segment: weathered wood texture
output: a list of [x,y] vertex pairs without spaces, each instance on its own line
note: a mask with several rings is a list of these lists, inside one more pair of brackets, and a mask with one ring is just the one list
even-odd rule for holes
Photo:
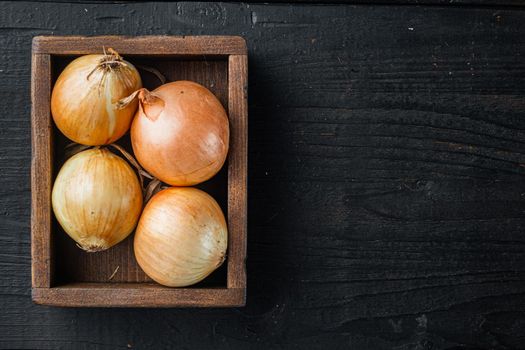
[[31,226],[32,286],[36,288],[50,288],[52,281],[52,273],[53,269],[51,256],[52,252],[52,242],[50,238],[51,218],[51,190],[52,184],[51,173],[53,166],[52,161],[53,147],[52,124],[49,117],[39,118],[35,116],[48,116],[50,112],[51,82],[51,59],[49,55],[33,54],[31,64],[31,73],[34,78],[31,87],[31,101],[41,100],[41,103],[36,104],[32,110],[32,126],[31,130],[32,134],[31,183],[32,191],[31,204]]
[[33,52],[37,54],[43,53],[59,55],[80,55],[93,53],[93,47],[110,47],[124,55],[134,54],[135,55],[158,56],[174,56],[174,50],[177,56],[185,55],[202,57],[203,54],[208,55],[244,55],[246,52],[246,45],[244,40],[239,37],[221,36],[209,36],[203,35],[198,37],[194,36],[185,37],[181,36],[137,36],[133,37],[117,36],[108,35],[108,36],[89,37],[81,36],[72,36],[57,40],[52,36],[44,36],[33,42]]
[[248,140],[246,131],[248,127],[247,109],[248,69],[247,55],[230,55],[228,63],[228,109],[230,124],[230,149],[228,157],[228,225],[229,236],[228,247],[228,258],[227,265],[228,269],[227,284],[228,288],[246,288],[246,260],[247,238],[247,216],[247,174],[246,169]]
[[[521,7],[525,6],[524,0],[326,0],[324,1],[316,0],[245,0],[233,0],[232,2],[255,3],[275,3],[298,4],[306,3],[307,4],[317,4],[321,3],[326,5],[333,4],[371,4],[394,5],[436,5],[459,6],[517,6]],[[35,0],[38,2],[51,2],[74,3],[78,3],[87,2],[84,0]],[[114,0],[90,0],[91,3],[110,3],[119,4],[126,1]],[[161,2],[168,2],[171,0],[158,0]]]
[[[0,166],[2,173],[0,237],[0,347],[7,348],[155,348],[217,348],[428,349],[524,349],[525,339],[525,120],[522,113],[525,107],[525,12],[511,9],[408,6],[333,6],[194,3],[71,4],[14,2],[0,5],[0,92],[2,96]],[[246,309],[212,310],[59,309],[35,306],[30,300],[29,181],[30,154],[29,93],[31,37],[38,34],[229,34],[247,37],[250,69],[248,293]]]
[[170,288],[160,286],[156,283],[149,284],[145,283],[73,283],[53,288],[36,288],[32,290],[33,298],[44,305],[80,307],[170,307],[176,306],[181,307],[227,307],[244,306],[245,288]]

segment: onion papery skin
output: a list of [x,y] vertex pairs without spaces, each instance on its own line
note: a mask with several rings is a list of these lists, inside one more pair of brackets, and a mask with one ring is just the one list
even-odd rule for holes
[[118,156],[105,149],[96,148],[87,150],[79,153],[67,160],[60,170],[55,181],[52,193],[52,205],[55,216],[66,233],[83,249],[89,252],[94,252],[107,249],[123,240],[134,230],[142,209],[142,191],[137,176],[128,163]]
[[178,81],[162,85],[152,92],[145,90],[139,96],[140,104],[131,127],[131,137],[134,154],[141,165],[151,174],[165,183],[175,186],[191,186],[207,180],[216,174],[221,168],[226,160],[229,144],[229,124],[228,117],[219,100],[207,89],[201,85],[190,81]]
[[194,284],[202,280],[222,264],[225,259],[228,238],[226,221],[220,207],[212,197],[203,191],[194,188],[172,187],[161,191],[154,195],[145,207],[138,224],[134,239],[134,249],[137,262],[147,275],[160,284],[172,287],[182,287]]
[[136,101],[121,109],[116,108],[115,103],[142,87],[141,78],[136,68],[130,63],[122,59],[118,55],[85,55],[74,60],[62,71],[53,88],[51,99],[51,110],[54,122],[60,131],[67,137],[77,143],[88,145],[100,145],[109,144],[120,138],[128,131],[137,107]]

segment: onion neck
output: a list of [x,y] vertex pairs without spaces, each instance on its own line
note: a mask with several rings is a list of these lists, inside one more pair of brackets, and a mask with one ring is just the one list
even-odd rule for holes
[[139,108],[146,117],[151,121],[155,121],[164,109],[165,103],[163,99],[153,92],[151,92],[145,88],[141,88],[133,93],[129,96],[120,100],[116,104],[116,109],[121,109],[125,108],[129,105],[137,98],[139,102]]
[[103,58],[100,60],[99,67],[107,71],[109,71],[113,69],[115,69],[122,65],[123,63],[122,57],[114,50],[112,48],[108,48],[107,52],[105,52]]
[[102,72],[101,82],[103,82],[105,75],[109,72],[116,69],[125,64],[121,56],[113,49],[109,48],[107,52],[105,50],[103,56],[98,63],[91,71],[85,79],[90,80],[91,76],[97,71],[101,70]]
[[139,93],[138,97],[140,106],[144,114],[149,120],[153,121],[157,120],[157,119],[162,112],[165,106],[164,100],[154,93],[147,90],[147,89],[143,88]]

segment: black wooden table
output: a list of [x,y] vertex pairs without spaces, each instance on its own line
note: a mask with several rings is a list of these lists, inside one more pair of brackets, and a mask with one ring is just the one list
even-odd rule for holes
[[[270,348],[375,349],[525,349],[525,8],[519,8],[521,1],[456,1],[394,1],[396,5],[335,3],[321,6],[314,3],[180,3],[27,1],[0,2],[0,256],[0,348],[203,349]],[[232,309],[62,309],[33,305],[30,296],[30,95],[30,49],[32,36],[44,34],[69,35],[228,34],[245,36],[249,50],[249,220],[247,308]]]

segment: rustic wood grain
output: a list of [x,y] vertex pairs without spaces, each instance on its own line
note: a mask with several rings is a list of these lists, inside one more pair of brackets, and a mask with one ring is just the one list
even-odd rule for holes
[[[68,3],[4,2],[0,14],[0,93],[6,104],[0,104],[0,169],[3,183],[0,189],[0,348],[63,349],[162,349],[169,348],[218,349],[342,349],[377,350],[406,349],[523,349],[525,313],[525,218],[525,167],[525,121],[523,117],[525,90],[525,12],[509,8],[437,6],[337,6],[184,2],[164,3]],[[189,35],[208,34],[241,35],[247,39],[249,56],[249,214],[247,304],[243,309],[75,309],[38,306],[31,303],[30,244],[30,54],[32,36],[45,34],[68,35],[149,35],[160,34]]]
[[115,36],[95,36],[91,37],[79,36],[64,37],[59,41],[53,36],[43,36],[35,37],[33,41],[33,52],[60,55],[80,55],[93,53],[93,48],[111,47],[122,55],[132,54],[134,55],[185,56],[216,55],[246,54],[246,44],[243,38],[235,36],[201,36],[197,37],[187,36],[174,37],[176,36],[149,36],[137,37]]
[[185,288],[173,288],[163,287],[157,284],[133,283],[74,283],[51,288],[34,288],[32,292],[33,300],[39,304],[58,306],[79,307],[193,307],[227,307],[244,306],[244,290],[237,288],[215,288],[211,289],[201,288],[197,289]]
[[31,88],[31,99],[32,107],[31,122],[32,148],[31,175],[31,243],[32,269],[32,286],[36,288],[50,288],[52,281],[52,273],[53,269],[52,258],[51,217],[51,198],[52,154],[53,154],[50,109],[51,83],[51,65],[50,56],[45,54],[33,54],[31,68],[33,78]]
[[230,55],[228,64],[229,100],[230,140],[231,138],[230,151],[228,157],[228,226],[229,235],[228,248],[228,278],[227,282],[228,288],[246,288],[246,270],[247,220],[242,219],[247,217],[247,166],[248,142],[247,133],[248,129],[247,90],[248,63],[246,55]]
[[[266,0],[265,3],[307,4],[320,5],[347,4],[345,5],[360,4],[391,5],[425,5],[458,6],[472,6],[495,7],[510,6],[523,7],[524,5],[523,1],[519,0],[330,0],[326,1],[318,0]],[[86,0],[38,0],[36,2],[57,2],[68,3],[83,2]],[[92,3],[106,3],[110,2],[116,4],[120,4],[124,1],[116,0],[111,1],[103,0],[91,0]],[[260,3],[260,0],[236,0],[230,2]],[[170,1],[168,0],[158,0],[161,1]]]

